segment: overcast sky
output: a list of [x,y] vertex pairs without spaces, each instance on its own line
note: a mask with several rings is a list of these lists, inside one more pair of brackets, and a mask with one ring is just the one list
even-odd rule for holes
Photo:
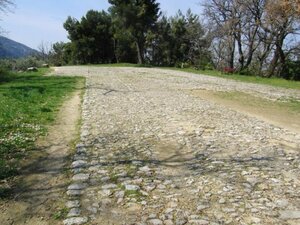
[[[13,13],[8,13],[1,16],[0,26],[6,31],[5,36],[14,40],[22,43],[36,49],[40,44],[41,42],[50,43],[54,43],[58,41],[67,41],[67,34],[63,27],[63,23],[69,15],[78,19],[80,19],[89,9],[100,10],[107,10],[109,5],[107,0],[15,0],[16,8],[13,9]],[[174,15],[179,9],[184,12],[190,7],[194,13],[200,14],[201,8],[199,5],[200,0],[157,0],[160,4],[161,10],[169,15]]]

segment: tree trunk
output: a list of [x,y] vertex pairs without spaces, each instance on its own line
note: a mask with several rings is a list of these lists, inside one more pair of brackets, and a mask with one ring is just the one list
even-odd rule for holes
[[114,52],[115,60],[116,58],[116,63],[119,63],[119,58],[117,52],[117,44],[118,46],[117,41],[116,39],[113,39]]
[[275,73],[276,68],[278,64],[279,56],[278,46],[277,46],[272,60],[269,67],[267,75],[268,78],[272,77]]
[[249,45],[249,48],[247,56],[247,58],[246,62],[244,66],[244,69],[247,69],[250,65],[252,61],[254,52],[255,52],[256,48],[254,46],[255,38],[258,31],[258,26],[257,26],[254,31],[252,35],[250,34],[249,36],[250,38],[249,43],[250,41]]
[[233,36],[230,41],[231,42],[230,45],[229,50],[230,52],[229,59],[228,63],[230,68],[234,68],[234,64],[235,50],[235,39]]
[[283,44],[284,40],[284,35],[280,35],[282,36],[276,42],[276,48],[273,59],[272,58],[271,64],[269,68],[270,68],[268,72],[268,77],[274,76],[275,74],[276,66],[277,68],[279,59],[282,67],[281,71],[278,71],[279,73],[275,75],[279,75],[281,74],[283,68],[285,68],[286,61],[285,59],[285,55],[282,49]]
[[143,64],[143,53],[141,45],[136,41],[137,53],[138,60],[138,64]]
[[244,64],[245,60],[243,51],[242,47],[242,43],[241,36],[239,33],[236,38],[238,46],[239,58],[240,67],[239,69],[241,72],[244,68]]

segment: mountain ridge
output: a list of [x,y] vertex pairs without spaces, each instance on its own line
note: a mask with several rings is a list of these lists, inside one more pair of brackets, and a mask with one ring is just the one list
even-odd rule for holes
[[33,49],[29,47],[24,44],[18,42],[8,38],[0,35],[0,59],[7,58],[20,58],[36,54],[38,54],[38,51]]

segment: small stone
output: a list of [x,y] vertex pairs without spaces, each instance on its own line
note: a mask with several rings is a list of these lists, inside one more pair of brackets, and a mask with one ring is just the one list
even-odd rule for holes
[[80,216],[81,210],[78,208],[72,208],[69,212],[67,216],[68,217],[76,217]]
[[77,184],[73,184],[69,185],[68,190],[81,190],[85,188],[86,186],[86,184],[82,183],[75,183]]
[[149,215],[148,218],[149,219],[156,219],[157,218],[157,214],[156,214],[153,213]]
[[86,166],[87,162],[83,160],[76,160],[78,161],[74,161],[72,164],[72,168],[81,168]]
[[270,180],[274,183],[280,183],[280,180],[279,179],[271,178]]
[[202,220],[198,219],[200,220],[189,220],[189,224],[194,225],[208,225],[209,223],[210,222],[206,220]]
[[226,202],[227,201],[223,198],[222,197],[219,201],[219,204],[225,204]]
[[235,209],[233,208],[223,208],[222,211],[226,213],[231,213],[235,212]]
[[77,154],[85,154],[87,151],[85,147],[79,147],[81,148],[77,148]]
[[189,185],[193,184],[194,183],[194,179],[191,178],[187,180],[186,184]]
[[87,210],[93,214],[96,214],[98,211],[98,209],[94,207],[88,207]]
[[258,213],[260,211],[258,209],[254,208],[252,208],[251,211],[253,213]]
[[102,177],[101,180],[100,178],[101,182],[106,182],[110,180],[110,177],[106,176],[104,177]]
[[89,178],[89,174],[85,174],[82,173],[74,175],[72,179],[75,181],[87,181]]
[[105,189],[99,192],[97,193],[99,193],[103,196],[107,197],[111,195],[112,193],[112,191],[108,189]]
[[175,222],[176,225],[183,225],[187,224],[188,220],[185,218],[177,218]]
[[124,198],[125,194],[125,192],[124,191],[120,191],[115,193],[116,198]]
[[148,224],[151,225],[163,225],[163,222],[159,219],[150,219],[149,221],[148,219]]
[[80,202],[77,200],[73,200],[75,201],[69,201],[66,203],[66,207],[69,208],[75,208],[80,207]]
[[287,199],[280,199],[276,201],[275,202],[276,206],[279,208],[284,208],[288,206],[289,202]]
[[300,211],[294,210],[284,210],[286,211],[281,211],[279,212],[280,214],[279,218],[284,220],[295,219],[300,219]]
[[140,190],[140,187],[136,185],[125,185],[125,189],[129,191],[135,191]]
[[171,208],[175,208],[179,205],[175,202],[174,201],[170,202],[167,204],[167,207]]
[[140,171],[145,172],[149,172],[150,170],[151,169],[147,166],[146,166],[139,168]]
[[150,195],[146,192],[142,190],[139,192],[144,196],[148,196]]
[[165,220],[164,223],[166,225],[174,225],[174,224],[172,220]]
[[80,190],[68,190],[67,193],[68,196],[78,196],[82,194],[82,191]]
[[241,174],[243,176],[245,176],[249,174],[250,173],[246,171],[242,171]]
[[209,205],[203,204],[201,204],[197,206],[197,210],[200,211],[204,210],[205,209],[209,208]]
[[251,218],[252,222],[257,224],[261,222],[261,219],[254,217]]
[[175,209],[173,208],[167,208],[165,211],[166,214],[172,213]]
[[103,186],[102,185],[102,189],[113,189],[117,188],[117,185],[113,184],[108,184]]
[[146,185],[148,186],[144,186],[143,189],[148,192],[149,192],[153,191],[156,187],[156,185]]
[[80,225],[88,222],[88,218],[86,217],[72,217],[74,218],[69,218],[63,221],[64,225]]
[[82,143],[80,143],[76,145],[76,148],[82,148],[86,146]]
[[161,190],[167,189],[166,188],[166,186],[162,184],[160,184],[156,187]]
[[259,183],[259,180],[257,178],[253,177],[249,177],[245,179],[247,180],[246,181],[252,186],[254,186]]
[[170,180],[166,180],[162,183],[165,185],[169,185],[172,184],[172,181]]
[[176,217],[175,224],[178,225],[185,225],[188,221],[187,217],[188,217],[187,213],[183,211],[178,211],[178,212],[175,217]]

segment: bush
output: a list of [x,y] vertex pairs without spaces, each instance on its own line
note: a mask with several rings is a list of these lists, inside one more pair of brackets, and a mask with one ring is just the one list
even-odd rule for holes
[[5,82],[9,81],[10,77],[8,69],[4,66],[0,64],[0,84],[1,82]]
[[34,57],[29,57],[27,58],[23,58],[16,60],[15,68],[13,68],[14,70],[21,71],[25,71],[27,68],[32,67],[42,67],[42,65],[46,62],[37,59]]
[[233,74],[235,71],[235,69],[230,67],[224,67],[222,72],[226,74]]
[[42,67],[42,66],[45,62],[36,58],[36,57],[31,56],[29,57],[17,59],[5,59],[0,61],[0,67],[8,71],[25,71],[30,67]]
[[288,61],[287,64],[286,68],[287,68],[286,70],[282,72],[281,76],[285,79],[296,80],[296,81],[300,81],[300,61]]

